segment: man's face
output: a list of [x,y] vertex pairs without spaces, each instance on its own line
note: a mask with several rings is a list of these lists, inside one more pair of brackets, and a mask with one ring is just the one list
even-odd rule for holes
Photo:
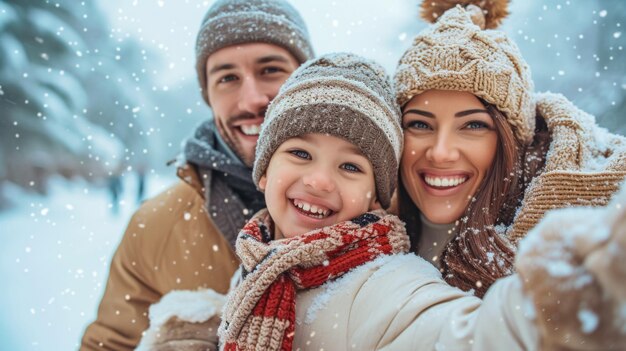
[[213,112],[216,125],[221,136],[230,147],[247,166],[252,167],[254,160],[254,154],[259,132],[268,104],[277,94],[281,86],[295,69],[299,66],[298,60],[285,49],[275,45],[263,43],[248,43],[223,48],[215,52],[208,57],[206,67],[208,96]]

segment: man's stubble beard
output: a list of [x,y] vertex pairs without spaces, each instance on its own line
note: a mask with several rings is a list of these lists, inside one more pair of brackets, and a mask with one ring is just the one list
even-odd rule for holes
[[241,144],[236,136],[237,131],[233,131],[238,127],[231,127],[232,123],[242,120],[260,117],[264,117],[265,111],[256,116],[250,113],[243,113],[237,116],[231,117],[226,121],[220,118],[214,118],[218,132],[224,141],[244,164],[251,169],[254,164],[256,145],[256,143],[250,154],[246,154]]

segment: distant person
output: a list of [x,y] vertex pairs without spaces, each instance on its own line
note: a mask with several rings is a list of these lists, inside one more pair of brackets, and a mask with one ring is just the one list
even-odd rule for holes
[[107,179],[107,188],[110,196],[111,202],[111,209],[113,214],[117,215],[119,212],[119,204],[121,195],[123,191],[123,186],[121,178],[121,175],[114,175]]
[[219,0],[209,9],[202,22],[196,41],[196,67],[203,98],[212,109],[213,117],[200,125],[184,147],[185,164],[178,168],[180,182],[156,197],[145,202],[133,216],[112,260],[107,285],[94,322],[87,327],[82,340],[81,350],[133,350],[148,325],[148,307],[171,290],[209,288],[222,293],[227,291],[230,278],[239,264],[233,246],[239,229],[252,215],[265,206],[263,195],[255,187],[251,174],[257,137],[268,105],[283,83],[300,64],[314,55],[306,26],[299,13],[285,0]]
[[136,172],[137,178],[137,187],[136,200],[137,204],[141,204],[145,199],[145,192],[147,180],[146,179],[146,174],[145,170],[141,170]]

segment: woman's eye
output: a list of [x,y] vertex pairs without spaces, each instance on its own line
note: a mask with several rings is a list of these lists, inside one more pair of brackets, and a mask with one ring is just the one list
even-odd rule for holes
[[299,158],[304,159],[311,159],[310,155],[308,152],[301,150],[295,149],[297,150],[293,150],[289,151],[290,153]]
[[426,123],[422,121],[416,120],[414,121],[412,121],[408,122],[405,128],[415,129],[420,130],[426,130],[430,129],[430,126]]
[[361,172],[361,169],[356,165],[352,163],[345,163],[341,165],[341,168],[349,172],[355,172],[353,173],[360,172]]
[[491,129],[491,128],[487,123],[480,121],[472,121],[468,123],[467,122],[466,127],[468,129]]

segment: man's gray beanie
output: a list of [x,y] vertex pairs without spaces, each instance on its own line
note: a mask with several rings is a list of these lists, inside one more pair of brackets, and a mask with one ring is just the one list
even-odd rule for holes
[[284,0],[218,0],[208,11],[204,17],[196,41],[196,67],[203,98],[209,104],[207,88],[206,65],[208,56],[222,48],[234,45],[257,42],[277,45],[287,50],[301,63],[313,57],[314,53],[310,41],[308,31],[303,19],[295,8]]
[[253,180],[257,186],[260,179],[265,173],[274,152],[287,139],[311,133],[318,133],[332,135],[346,140],[357,146],[363,154],[372,163],[376,186],[377,198],[383,207],[388,207],[397,182],[397,174],[403,142],[400,111],[389,78],[382,67],[374,62],[349,53],[338,53],[325,55],[305,63],[293,73],[281,88],[278,94],[271,103],[266,113],[257,144],[253,174]]

